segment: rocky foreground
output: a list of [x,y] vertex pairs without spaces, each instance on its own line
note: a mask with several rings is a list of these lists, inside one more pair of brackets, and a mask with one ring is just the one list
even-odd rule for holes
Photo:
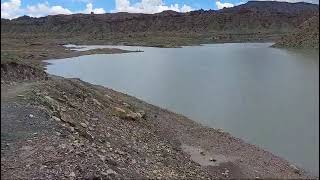
[[36,67],[15,62],[1,63],[1,179],[122,179],[126,178],[141,179],[154,179],[158,178],[165,179],[213,179],[248,178],[252,179],[265,178],[289,179],[298,178],[304,179],[311,178],[305,171],[266,151],[243,141],[219,129],[214,129],[202,126],[185,117],[149,104],[130,96],[99,86],[92,85],[76,79],[67,79],[48,75]]

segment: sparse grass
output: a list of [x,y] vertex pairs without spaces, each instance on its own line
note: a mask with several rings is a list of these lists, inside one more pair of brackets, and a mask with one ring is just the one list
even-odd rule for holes
[[1,64],[13,61],[18,61],[18,59],[19,59],[17,54],[12,52],[2,51],[1,52]]

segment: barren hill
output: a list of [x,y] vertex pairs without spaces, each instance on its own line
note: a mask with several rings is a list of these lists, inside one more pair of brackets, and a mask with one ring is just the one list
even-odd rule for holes
[[162,36],[176,36],[200,37],[212,40],[234,40],[241,39],[245,41],[252,39],[269,40],[291,32],[295,28],[318,12],[319,6],[314,4],[261,1],[249,1],[248,3],[231,8],[226,8],[218,11],[210,10],[201,10],[184,13],[180,13],[172,11],[165,11],[161,13],[153,14],[110,13],[102,14],[89,14],[59,15],[36,18],[32,18],[26,16],[11,20],[1,19],[1,35],[13,35],[18,34],[31,35],[36,34],[39,36],[69,37],[69,38],[81,36],[82,39],[110,41],[110,36],[115,37],[120,41],[125,41],[137,37],[143,37],[143,42],[147,37]]
[[276,42],[275,46],[280,47],[304,48],[314,48],[319,49],[319,14],[317,14],[317,15],[309,19],[302,24],[290,35],[282,39],[277,43]]

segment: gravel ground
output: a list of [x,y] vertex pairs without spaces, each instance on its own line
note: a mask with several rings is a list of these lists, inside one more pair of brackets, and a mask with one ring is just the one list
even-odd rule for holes
[[95,86],[76,79],[67,79],[50,76],[48,80],[39,80],[32,82],[17,83],[12,85],[2,84],[1,113],[1,176],[5,179],[119,179],[127,178],[142,179],[148,178],[153,179],[159,178],[166,179],[209,179],[216,178],[221,179],[248,178],[252,179],[261,178],[301,179],[310,178],[302,169],[295,168],[281,158],[247,143],[221,130],[204,127],[185,117],[149,104],[130,96],[99,86]]

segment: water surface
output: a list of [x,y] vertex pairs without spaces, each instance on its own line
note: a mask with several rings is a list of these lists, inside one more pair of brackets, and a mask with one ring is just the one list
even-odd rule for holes
[[[144,52],[135,53],[100,55],[93,55],[57,60],[51,60],[47,70],[49,73],[66,77],[76,77],[89,82],[105,86],[140,98],[152,104],[160,106],[185,115],[196,121],[214,128],[222,128],[234,135],[274,153],[310,171],[318,176],[319,142],[319,58],[318,51],[297,52],[280,49],[270,48],[271,43],[239,43],[237,44],[219,44],[179,48],[173,48],[121,47],[130,50],[143,50]],[[92,46],[86,49],[97,48]]]

